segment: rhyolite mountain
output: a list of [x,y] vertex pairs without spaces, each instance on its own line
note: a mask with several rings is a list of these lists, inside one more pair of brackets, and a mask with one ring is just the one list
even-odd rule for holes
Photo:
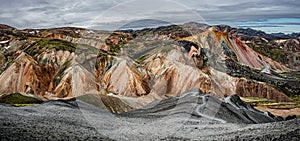
[[277,101],[290,101],[289,97],[300,94],[299,64],[300,56],[299,36],[289,38],[267,34],[263,32],[250,29],[238,29],[223,25],[213,26],[195,23],[188,23],[181,25],[174,25],[134,30],[103,31],[70,27],[43,29],[27,29],[21,30],[5,25],[0,25],[0,45],[1,49],[0,56],[0,95],[17,93],[34,95],[44,100],[57,99],[67,99],[88,94],[100,95],[112,112],[121,112],[131,110],[147,104],[155,100],[175,96],[195,88],[200,88],[204,93],[208,93],[221,98],[233,94],[245,97],[256,97],[265,98]]

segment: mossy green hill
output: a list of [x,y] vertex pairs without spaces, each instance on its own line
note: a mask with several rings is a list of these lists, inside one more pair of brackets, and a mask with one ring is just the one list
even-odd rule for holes
[[76,44],[70,42],[57,39],[41,38],[43,39],[40,39],[32,45],[23,51],[32,56],[33,56],[47,50],[53,49],[58,50],[64,50],[72,52],[75,52],[76,48]]

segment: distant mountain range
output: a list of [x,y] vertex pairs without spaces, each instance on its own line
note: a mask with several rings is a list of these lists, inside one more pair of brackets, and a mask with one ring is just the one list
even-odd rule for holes
[[[0,45],[1,49],[0,56],[1,60],[0,65],[0,95],[14,93],[31,94],[45,100],[52,99],[63,99],[77,97],[86,94],[94,94],[111,95],[115,98],[125,101],[126,109],[118,108],[115,112],[133,109],[151,102],[155,100],[178,95],[194,88],[199,88],[205,93],[210,93],[218,97],[225,97],[235,93],[244,97],[257,97],[271,99],[277,101],[291,101],[290,96],[300,95],[300,52],[300,34],[268,34],[264,32],[251,29],[240,29],[224,25],[211,26],[197,23],[188,23],[180,25],[173,25],[133,30],[104,31],[70,27],[43,29],[27,29],[21,30],[5,25],[0,25]],[[127,100],[131,98],[136,100]]]

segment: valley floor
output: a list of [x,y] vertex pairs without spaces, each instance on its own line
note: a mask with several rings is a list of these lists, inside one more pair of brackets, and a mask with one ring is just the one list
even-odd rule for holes
[[265,140],[287,140],[291,141],[300,139],[300,119],[295,119],[287,121],[259,124],[249,124],[227,123],[202,117],[194,117],[186,113],[181,113],[171,114],[167,116],[159,117],[130,117],[111,114],[110,112],[100,110],[93,106],[80,101],[71,101],[67,102],[59,101],[50,101],[39,105],[22,107],[15,107],[4,104],[0,105],[0,140]]
[[255,108],[261,111],[268,111],[273,114],[279,116],[283,117],[287,117],[291,115],[296,115],[294,116],[300,117],[300,108],[284,109],[278,109],[270,108],[262,106],[255,106]]

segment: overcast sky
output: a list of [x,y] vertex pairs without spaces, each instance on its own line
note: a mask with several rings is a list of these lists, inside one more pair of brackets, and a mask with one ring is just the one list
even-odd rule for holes
[[[51,27],[72,26],[92,28],[103,29],[114,29],[134,21],[146,19],[153,19],[163,21],[162,23],[175,23],[198,22],[210,24],[225,24],[237,27],[245,28],[249,27],[266,31],[267,32],[300,32],[300,0],[211,0],[125,0],[55,0],[0,0],[0,23],[7,24],[19,28],[44,28]],[[151,23],[153,25],[160,23]]]

